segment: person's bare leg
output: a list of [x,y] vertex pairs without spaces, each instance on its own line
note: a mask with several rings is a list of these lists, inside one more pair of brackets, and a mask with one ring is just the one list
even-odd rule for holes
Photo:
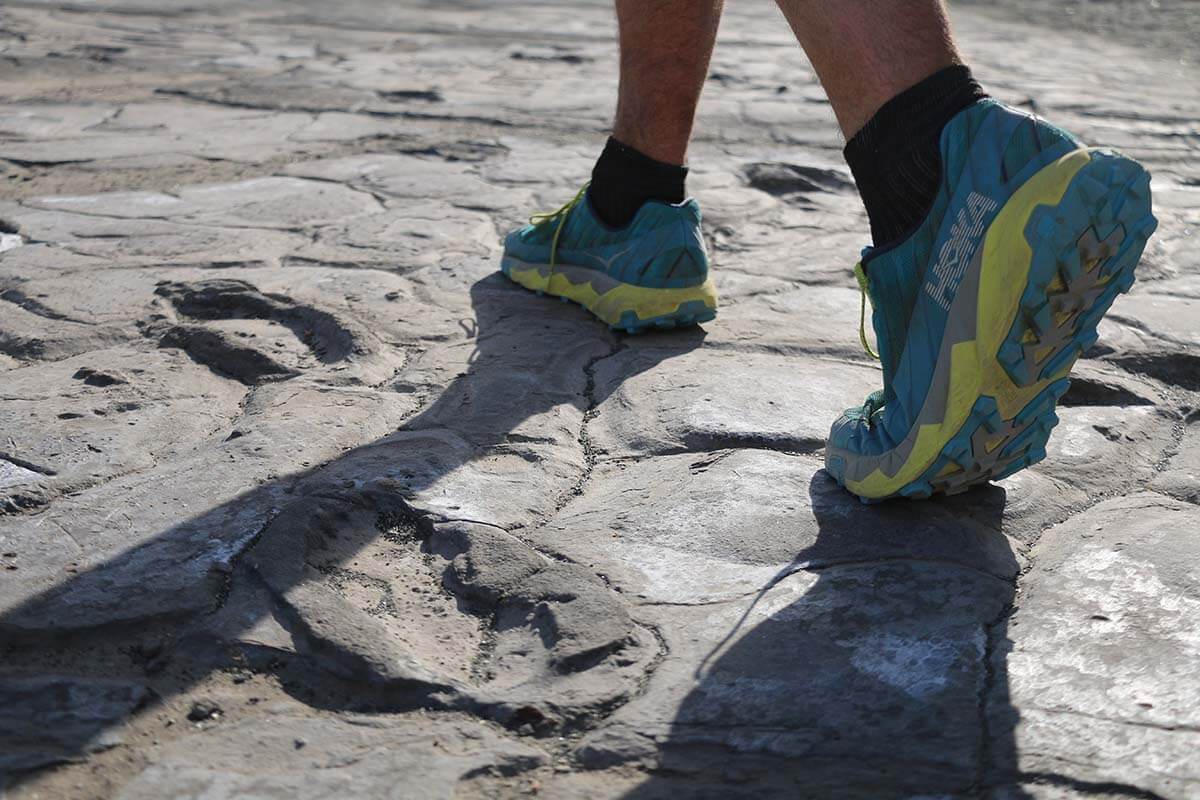
[[684,165],[702,86],[706,78],[724,0],[616,0],[620,43],[620,71],[619,94],[613,137],[649,157],[668,164]]
[[620,40],[620,80],[618,105],[613,132],[595,161],[587,187],[557,211],[532,217],[531,223],[507,235],[500,269],[525,288],[579,303],[611,327],[631,333],[705,322],[715,318],[718,303],[702,234],[699,204],[686,196],[687,149],[718,26],[723,0],[615,0]]
[[827,94],[844,135],[849,139],[890,99],[941,69],[962,62],[954,44],[943,0],[776,0],[813,66]]

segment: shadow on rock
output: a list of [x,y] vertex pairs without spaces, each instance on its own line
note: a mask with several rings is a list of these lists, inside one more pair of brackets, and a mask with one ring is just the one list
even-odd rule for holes
[[[569,729],[592,710],[620,703],[632,693],[657,649],[653,637],[636,625],[615,595],[590,570],[542,556],[510,531],[554,512],[591,467],[579,437],[584,415],[602,401],[591,377],[593,363],[621,349],[621,340],[577,310],[532,296],[493,274],[470,287],[475,326],[470,364],[434,401],[395,432],[319,467],[271,481],[170,527],[52,588],[17,602],[0,616],[0,649],[9,668],[0,680],[0,695],[17,716],[0,712],[0,789],[7,771],[13,785],[38,768],[114,744],[112,732],[136,706],[185,692],[213,670],[238,669],[275,673],[284,688],[311,705],[340,710],[464,709],[529,732]],[[703,330],[672,335],[659,357],[682,355],[702,343]],[[53,505],[32,516],[11,518],[34,538]],[[54,736],[29,738],[30,720],[55,728]],[[226,447],[250,449],[252,436],[231,436]],[[45,672],[65,673],[47,693]],[[173,521],[181,516],[177,505],[162,514]]]
[[[1006,492],[993,486],[922,504],[896,502],[861,507],[821,471],[810,481],[810,505],[819,525],[818,540],[747,603],[715,613],[707,620],[712,632],[696,632],[709,655],[680,704],[663,703],[674,718],[660,728],[651,712],[615,718],[637,735],[612,738],[651,769],[653,777],[624,795],[631,800],[676,797],[848,797],[975,796],[996,768],[993,753],[1011,753],[1012,748],[990,740],[985,701],[1004,697],[1007,683],[1003,657],[1007,618],[1013,599],[1019,556],[1000,530]],[[584,758],[604,758],[605,752],[584,748]],[[928,518],[959,519],[957,524],[931,524]],[[628,741],[649,741],[641,754]]]

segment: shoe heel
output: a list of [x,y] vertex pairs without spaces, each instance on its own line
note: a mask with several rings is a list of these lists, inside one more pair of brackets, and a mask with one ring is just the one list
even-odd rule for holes
[[1016,386],[1027,387],[1039,381],[1064,376],[1078,358],[1096,342],[1098,323],[1119,294],[1129,291],[1135,279],[1135,269],[1148,240],[1158,225],[1151,208],[1150,175],[1136,162],[1113,152],[1091,151],[1090,160],[1071,181],[1058,205],[1037,207],[1024,230],[1032,255],[1028,279],[1014,322],[996,357]]

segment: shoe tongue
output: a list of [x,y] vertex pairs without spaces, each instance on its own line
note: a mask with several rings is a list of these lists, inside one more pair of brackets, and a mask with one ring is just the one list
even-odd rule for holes
[[876,339],[876,345],[884,375],[884,397],[886,402],[894,398],[893,385],[896,371],[901,359],[913,310],[915,306],[921,284],[921,276],[917,273],[913,259],[905,259],[902,247],[864,261],[863,267],[868,279],[868,292],[873,306],[872,323]]

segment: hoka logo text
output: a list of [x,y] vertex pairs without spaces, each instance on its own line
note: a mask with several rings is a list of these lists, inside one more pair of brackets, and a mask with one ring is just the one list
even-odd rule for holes
[[942,246],[930,280],[927,284],[927,292],[944,310],[949,311],[951,300],[979,244],[986,216],[998,207],[998,203],[991,198],[972,192],[967,199],[965,208],[960,209],[951,230],[951,236]]

